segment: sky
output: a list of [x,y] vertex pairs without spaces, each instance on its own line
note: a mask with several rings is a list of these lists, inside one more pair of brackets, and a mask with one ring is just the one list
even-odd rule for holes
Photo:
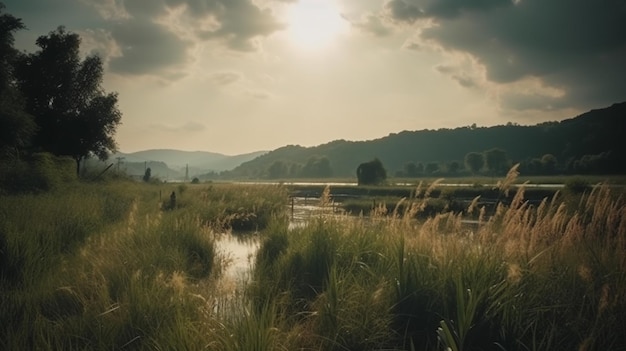
[[16,47],[27,52],[36,52],[35,40],[62,25],[69,31],[80,34],[82,55],[99,55],[105,64],[104,90],[119,93],[118,106],[123,115],[115,137],[121,152],[161,148],[208,151],[231,155],[274,149],[288,145],[316,146],[335,140],[371,140],[402,131],[461,127],[470,125],[489,126],[511,123],[527,125],[570,118],[590,110],[626,100],[626,1],[622,0],[1,0],[6,6],[5,11],[21,19],[28,29],[16,32]]

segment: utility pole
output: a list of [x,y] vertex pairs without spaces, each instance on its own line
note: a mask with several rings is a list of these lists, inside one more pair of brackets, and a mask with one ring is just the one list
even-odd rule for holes
[[125,158],[126,157],[118,157],[120,156],[116,157],[117,161],[117,170],[119,173],[120,169],[120,165]]

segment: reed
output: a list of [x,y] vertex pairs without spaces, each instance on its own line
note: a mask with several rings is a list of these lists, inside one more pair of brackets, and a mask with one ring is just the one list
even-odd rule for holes
[[[217,342],[220,323],[217,319],[218,304],[226,293],[219,288],[220,275],[229,260],[215,249],[215,227],[206,224],[221,222],[220,216],[201,218],[202,208],[193,208],[187,204],[202,203],[201,193],[189,188],[180,193],[180,207],[163,212],[159,193],[169,194],[169,186],[117,182],[113,183],[81,184],[59,191],[35,195],[19,195],[3,197],[0,207],[1,279],[0,292],[0,349],[205,349]],[[279,208],[283,209],[276,218],[283,214],[286,201],[277,204],[255,198],[264,192],[245,194],[227,188],[215,190],[215,197],[234,197],[219,204],[261,212]],[[270,200],[278,198],[276,190]]]
[[[574,206],[559,194],[535,206],[525,199],[523,187],[510,196],[507,191],[517,177],[515,167],[499,185],[503,200],[489,217],[476,199],[465,213],[477,211],[479,224],[464,225],[463,214],[443,211],[420,222],[412,220],[424,207],[424,194],[433,190],[417,188],[413,197],[404,199],[394,207],[384,206],[373,210],[370,218],[315,217],[308,226],[280,234],[280,241],[270,235],[260,248],[274,253],[258,256],[253,295],[269,286],[275,301],[288,307],[276,310],[284,317],[292,320],[282,333],[309,331],[294,348],[341,349],[443,349],[464,350],[480,349],[533,350],[562,349],[617,349],[626,347],[626,341],[618,326],[625,322],[623,315],[626,276],[624,262],[624,198],[605,185],[598,185]],[[367,315],[359,306],[369,306]]]
[[[10,195],[0,201],[0,349],[94,349],[283,350],[300,349],[329,350],[569,350],[626,349],[622,327],[626,322],[626,205],[622,192],[601,183],[579,196],[558,194],[539,203],[528,201],[523,188],[506,194],[517,175],[514,168],[496,190],[503,200],[489,213],[477,197],[464,212],[451,212],[445,208],[418,221],[438,183],[417,186],[411,195],[390,206],[377,205],[370,217],[339,215],[323,209],[331,201],[328,190],[307,225],[290,228],[286,220],[287,197],[283,187],[274,185],[187,185],[184,189],[170,185],[121,183],[105,184],[81,184],[69,190],[33,195]],[[239,228],[257,229],[262,241],[248,280],[237,286],[221,278],[229,259],[216,250],[215,237]],[[162,195],[177,191],[177,206],[164,210]],[[468,225],[465,218],[478,219]]]

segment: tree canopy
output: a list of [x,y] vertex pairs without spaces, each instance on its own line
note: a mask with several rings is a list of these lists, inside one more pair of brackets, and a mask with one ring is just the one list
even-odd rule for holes
[[106,93],[102,87],[103,73],[103,64],[98,56],[93,55],[80,59],[80,38],[78,34],[67,32],[62,26],[58,29],[38,38],[36,44],[40,49],[34,53],[21,55],[17,64],[16,75],[18,87],[25,100],[25,111],[33,116],[39,129],[34,136],[33,143],[36,148],[58,155],[71,156],[76,162],[76,171],[79,172],[81,160],[89,156],[94,155],[103,160],[107,158],[109,153],[116,151],[116,144],[113,137],[122,117],[117,105],[117,93]]
[[485,160],[485,164],[490,171],[494,174],[506,173],[509,167],[508,157],[507,156],[506,151],[499,148],[494,148],[489,150],[485,151],[484,156]]
[[473,174],[477,174],[483,167],[485,162],[484,157],[482,153],[475,152],[471,152],[466,154],[464,159],[465,165]]
[[20,151],[29,145],[30,140],[36,129],[32,116],[24,112],[24,103],[22,97],[15,86],[15,82],[14,67],[19,53],[13,46],[14,42],[14,32],[25,28],[21,20],[11,15],[4,12],[5,5],[0,2],[0,156],[8,156],[19,157]]
[[377,158],[370,161],[360,164],[357,169],[357,173],[358,185],[376,185],[381,184],[387,179],[387,174],[385,169],[381,161]]

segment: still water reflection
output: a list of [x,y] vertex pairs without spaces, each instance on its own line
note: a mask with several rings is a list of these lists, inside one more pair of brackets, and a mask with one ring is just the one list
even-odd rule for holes
[[[224,272],[224,276],[230,279],[241,280],[245,280],[254,263],[256,253],[260,245],[260,240],[259,233],[253,232],[245,233],[224,233],[216,236],[216,241],[217,249],[227,258],[228,264]],[[287,209],[290,218],[289,227],[290,229],[306,225],[306,223],[313,216],[319,215],[320,213],[331,212],[335,210],[332,204],[325,208],[319,207],[319,199],[310,197],[308,198],[293,198]]]

